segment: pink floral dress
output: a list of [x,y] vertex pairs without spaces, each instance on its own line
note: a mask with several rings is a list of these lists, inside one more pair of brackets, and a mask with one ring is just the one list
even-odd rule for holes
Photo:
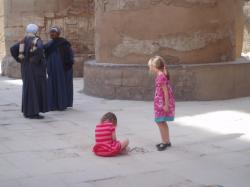
[[[168,121],[174,121],[175,111],[175,101],[172,88],[167,78],[164,74],[158,74],[155,80],[155,92],[154,103],[155,121],[157,123]],[[169,110],[167,113],[163,108],[165,104],[165,101],[163,89],[162,86],[165,85],[166,85],[168,89],[169,103]]]

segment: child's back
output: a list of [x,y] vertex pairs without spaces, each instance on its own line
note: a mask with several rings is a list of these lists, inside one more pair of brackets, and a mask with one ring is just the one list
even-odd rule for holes
[[[113,156],[117,155],[128,145],[128,141],[124,142],[120,143],[122,142],[116,140],[116,132],[117,120],[114,114],[112,113],[108,113],[106,114],[105,114],[101,121],[101,123],[96,126],[95,133],[95,137],[96,143],[94,147],[93,146],[93,151],[96,155],[101,156]],[[111,120],[114,118],[116,120]]]
[[115,130],[115,127],[111,124],[113,123],[108,122],[104,122],[104,123],[99,124],[96,126],[95,133],[95,137],[96,143],[100,143],[111,144],[113,143],[112,132],[116,131]]

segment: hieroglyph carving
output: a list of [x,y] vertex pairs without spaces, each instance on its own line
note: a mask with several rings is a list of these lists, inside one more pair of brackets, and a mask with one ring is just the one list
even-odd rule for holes
[[106,11],[106,5],[108,4],[108,0],[95,0],[95,5],[97,11],[99,9],[104,12]]

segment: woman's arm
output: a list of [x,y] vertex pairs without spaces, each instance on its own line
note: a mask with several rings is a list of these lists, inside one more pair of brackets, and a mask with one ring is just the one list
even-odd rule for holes
[[10,49],[11,56],[18,62],[20,63],[21,62],[19,58],[18,59],[19,51],[19,43],[17,43],[13,45]]

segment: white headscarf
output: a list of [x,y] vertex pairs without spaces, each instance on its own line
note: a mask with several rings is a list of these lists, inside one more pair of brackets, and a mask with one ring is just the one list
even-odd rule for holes
[[29,24],[28,26],[27,24],[26,31],[27,33],[36,34],[38,32],[39,28],[36,24]]

